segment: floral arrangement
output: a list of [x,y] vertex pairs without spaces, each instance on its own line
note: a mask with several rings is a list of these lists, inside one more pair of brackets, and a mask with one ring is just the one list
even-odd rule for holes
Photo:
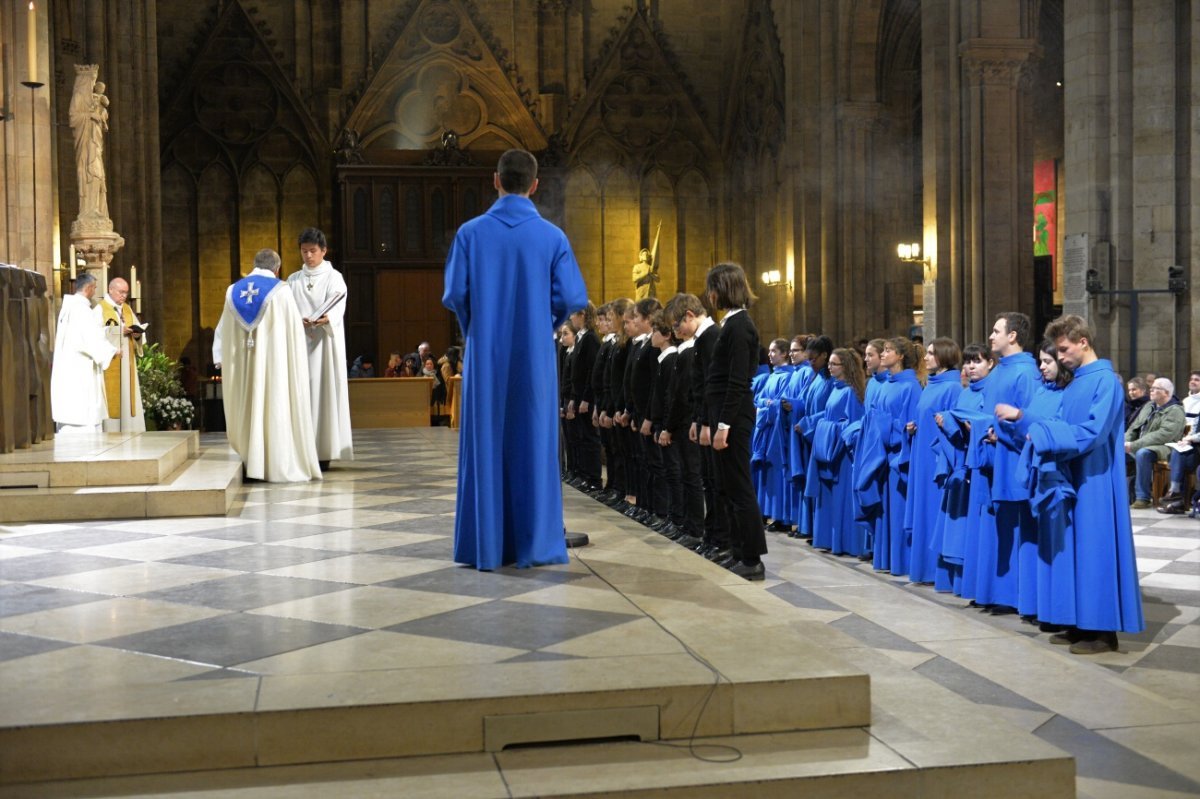
[[145,410],[155,418],[160,428],[183,427],[189,427],[194,417],[195,409],[191,402],[182,397],[163,396],[156,399],[151,407]]

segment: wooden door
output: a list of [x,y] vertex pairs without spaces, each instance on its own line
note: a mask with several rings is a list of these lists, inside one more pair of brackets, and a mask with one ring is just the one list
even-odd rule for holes
[[380,270],[376,273],[375,302],[377,373],[381,374],[390,352],[398,351],[402,354],[412,352],[421,341],[428,341],[436,357],[440,357],[453,342],[454,317],[441,303],[444,284],[442,266],[435,267]]

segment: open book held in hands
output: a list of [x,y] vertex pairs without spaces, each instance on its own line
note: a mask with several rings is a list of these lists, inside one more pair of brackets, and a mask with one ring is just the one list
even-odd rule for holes
[[1191,443],[1184,441],[1179,442],[1172,442],[1167,444],[1168,447],[1180,453],[1184,453],[1192,451],[1193,447]]
[[346,295],[345,292],[337,292],[328,298],[325,303],[316,310],[307,321],[313,322],[328,314],[328,312],[340,302],[344,300]]

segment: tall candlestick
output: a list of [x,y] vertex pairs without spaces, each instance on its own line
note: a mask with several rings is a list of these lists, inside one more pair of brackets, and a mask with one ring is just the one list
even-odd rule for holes
[[73,282],[76,276],[76,251],[74,246],[72,243],[69,247],[69,264],[70,276]]
[[38,73],[37,66],[38,62],[37,55],[37,29],[35,3],[31,0],[28,7],[27,43],[29,82],[37,82],[37,77]]
[[140,296],[140,293],[136,291],[137,281],[136,265],[131,265],[129,282],[131,288],[134,292],[133,296]]

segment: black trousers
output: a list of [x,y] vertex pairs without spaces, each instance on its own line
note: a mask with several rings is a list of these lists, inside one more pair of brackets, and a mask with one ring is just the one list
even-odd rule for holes
[[711,446],[698,446],[700,450],[703,488],[705,505],[704,522],[704,540],[723,549],[728,547],[730,542],[728,511],[724,494],[720,489],[715,453]]
[[727,439],[729,446],[715,453],[719,487],[726,497],[729,509],[729,523],[731,547],[735,555],[744,561],[754,561],[767,552],[765,535],[761,512],[751,477],[750,464],[751,424],[739,424],[728,431]]
[[666,447],[658,446],[662,465],[662,484],[664,504],[664,509],[659,511],[659,515],[669,519],[673,523],[682,528],[685,522],[684,515],[682,476],[682,467],[680,453],[680,443],[672,436],[672,443]]
[[599,432],[602,446],[607,474],[606,488],[618,491],[624,496],[625,492],[625,470],[623,457],[619,454],[615,439],[615,433],[613,428],[600,428]]
[[577,416],[572,422],[575,428],[576,451],[575,472],[593,485],[599,485],[601,480],[601,447],[599,430],[592,425],[591,412]]
[[686,428],[676,433],[672,433],[672,444],[670,448],[676,450],[680,466],[680,511],[681,521],[673,520],[690,535],[701,538],[704,532],[705,510],[705,497],[701,461],[701,447],[688,439]]
[[666,487],[663,461],[662,448],[654,442],[652,436],[644,436],[639,433],[638,440],[645,466],[642,483],[638,497],[638,504],[647,508],[657,515],[664,516],[669,512],[669,494]]
[[618,428],[619,439],[623,444],[626,455],[627,494],[631,495],[640,500],[638,504],[642,504],[644,497],[639,495],[642,488],[644,469],[644,461],[638,440],[639,436],[632,426],[632,421],[629,427]]

